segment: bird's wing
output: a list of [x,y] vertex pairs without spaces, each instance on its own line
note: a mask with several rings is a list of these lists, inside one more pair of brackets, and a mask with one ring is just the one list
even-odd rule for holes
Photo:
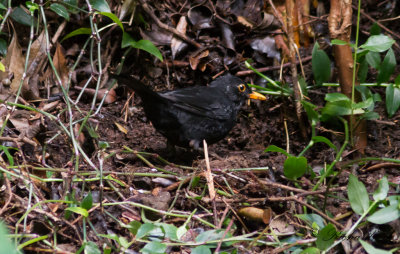
[[202,116],[208,117],[214,119],[223,120],[230,119],[233,109],[231,106],[232,102],[229,101],[222,92],[216,91],[212,88],[211,92],[208,88],[198,89],[195,87],[188,88],[162,93],[160,95],[175,105],[178,108],[197,115]]

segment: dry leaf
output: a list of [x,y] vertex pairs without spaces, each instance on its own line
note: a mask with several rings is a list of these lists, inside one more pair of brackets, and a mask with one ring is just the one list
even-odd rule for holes
[[[62,44],[57,43],[56,51],[53,59],[54,65],[57,71],[62,83],[62,85],[65,89],[67,87],[68,79],[69,68],[68,68],[66,59],[65,58],[64,50],[61,45]],[[54,74],[53,73],[53,77],[56,82],[57,80]]]
[[209,55],[209,50],[204,50],[200,52],[196,52],[189,57],[190,67],[191,65],[192,70],[196,70],[199,65],[201,71],[204,71],[206,66],[205,64],[200,64],[200,61],[204,58],[208,57]]
[[[171,45],[172,57],[174,60],[176,56],[180,53],[187,48],[188,45],[180,39],[175,36],[174,36],[171,41]],[[186,17],[185,16],[181,16],[178,23],[176,28],[180,33],[184,34],[186,33],[187,25]]]
[[[5,59],[4,64],[8,70],[9,72],[13,74],[13,78],[11,84],[11,91],[12,93],[16,93],[18,91],[21,81],[24,70],[24,64],[25,60],[22,51],[21,47],[18,42],[18,38],[16,33],[14,30],[14,34],[10,44],[7,50],[7,55]],[[1,76],[1,80],[2,80],[6,77],[8,77],[8,73],[6,71],[5,73],[1,72],[0,74]]]
[[114,123],[120,131],[124,133],[125,134],[129,133],[128,132],[128,130],[120,124],[116,122],[114,122]]

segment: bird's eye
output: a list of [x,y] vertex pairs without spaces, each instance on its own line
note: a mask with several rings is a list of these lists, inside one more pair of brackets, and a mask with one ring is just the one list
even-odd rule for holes
[[240,84],[239,86],[238,84],[238,88],[239,92],[244,92],[246,90],[246,86],[244,84]]

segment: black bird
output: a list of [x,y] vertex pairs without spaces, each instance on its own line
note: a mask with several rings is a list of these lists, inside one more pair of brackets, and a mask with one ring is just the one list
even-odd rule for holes
[[127,86],[131,88],[141,97],[144,110],[147,117],[152,123],[156,130],[166,137],[168,142],[167,146],[191,147],[197,150],[201,146],[204,138],[208,144],[215,143],[224,138],[235,125],[238,112],[245,101],[250,98],[254,99],[263,100],[267,99],[263,95],[251,91],[250,87],[239,78],[229,74],[222,76],[211,82],[209,86],[197,86],[158,93],[150,89],[137,79],[127,76],[111,74],[111,77],[117,79],[119,83]]

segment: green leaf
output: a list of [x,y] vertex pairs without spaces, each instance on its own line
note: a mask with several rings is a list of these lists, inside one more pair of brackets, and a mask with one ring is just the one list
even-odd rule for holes
[[304,156],[298,157],[290,156],[285,160],[284,165],[284,174],[287,178],[292,179],[296,179],[304,175],[308,166],[307,161],[307,160]]
[[388,198],[390,206],[391,205],[398,205],[400,202],[400,196],[389,196]]
[[177,230],[177,238],[180,239],[186,234],[187,230],[186,226],[184,225],[180,226]]
[[102,0],[89,0],[89,1],[93,8],[101,12],[106,12],[111,13],[111,10],[107,2],[108,1]]
[[140,228],[139,228],[137,232],[136,237],[137,238],[139,239],[144,237],[147,236],[148,233],[153,230],[157,228],[154,224],[150,223],[145,223],[143,224],[142,224]]
[[332,45],[348,45],[349,43],[345,41],[337,39],[333,39],[331,42]]
[[[29,26],[32,24],[32,16],[31,16],[24,11],[21,7],[16,7],[9,16],[17,22],[24,25]],[[35,22],[34,23],[35,25]]]
[[108,235],[104,234],[98,234],[98,236],[109,239],[113,240],[117,242],[119,242],[119,237],[115,234],[106,234]]
[[91,192],[89,192],[84,198],[81,203],[81,207],[87,210],[90,210],[92,208],[93,204],[93,200]]
[[306,80],[305,82],[304,76],[303,78],[302,76],[298,78],[298,82],[300,86],[301,90],[303,94],[303,95],[308,96],[307,85]]
[[359,240],[365,250],[368,254],[392,254],[392,252],[390,251],[388,251],[380,249],[375,248],[375,247],[368,243],[360,239],[361,240]]
[[179,229],[175,226],[171,224],[163,223],[161,223],[161,226],[165,234],[165,238],[166,238],[177,241],[178,240],[179,240],[177,236],[177,231]]
[[318,107],[313,104],[307,101],[302,100],[301,103],[303,106],[305,111],[306,111],[308,119],[311,121],[311,125],[314,126],[316,126],[318,122],[319,118],[319,115],[317,111],[315,109]]
[[364,113],[364,110],[360,109],[353,110],[353,113],[352,110],[351,105],[352,105],[350,101],[345,101],[341,100],[343,101],[328,102],[325,106],[321,111],[321,116],[322,114],[321,120],[324,121],[328,119],[333,116],[337,116],[350,115],[351,113],[356,114],[360,114]]
[[316,246],[321,250],[325,250],[333,244],[336,239],[340,234],[336,229],[330,222],[329,224],[319,231],[316,242]]
[[368,210],[369,206],[369,197],[366,189],[363,183],[358,180],[357,177],[351,174],[349,177],[348,190],[348,197],[353,211],[360,215],[361,215]]
[[395,79],[395,84],[398,86],[400,86],[400,73]]
[[380,53],[371,51],[370,51],[366,54],[365,58],[368,64],[372,67],[376,69],[378,69],[380,68],[381,60]]
[[383,52],[387,50],[393,45],[395,41],[389,37],[385,35],[374,35],[369,37],[365,44],[361,45],[360,48],[363,48],[371,51],[378,52]]
[[307,101],[302,100],[301,102],[307,114],[308,118],[311,122],[311,125],[315,127],[319,120],[319,115],[317,111],[315,109],[317,106]]
[[88,211],[85,209],[81,207],[69,207],[64,210],[69,211],[70,211],[81,215],[85,217],[88,217],[89,215]]
[[0,151],[1,151],[6,155],[8,162],[11,167],[14,166],[14,162],[13,157],[10,152],[9,150],[11,149],[12,150],[19,150],[15,148],[2,145],[0,145]]
[[124,30],[123,25],[122,23],[116,15],[112,13],[108,12],[99,12],[98,14],[105,16],[109,18],[115,23],[122,29],[123,32]]
[[71,32],[64,37],[61,41],[63,41],[74,36],[85,34],[86,35],[91,35],[92,31],[90,28],[81,28],[77,29]]
[[386,88],[386,108],[389,117],[392,117],[400,107],[400,88],[396,87],[392,84],[389,84]]
[[278,152],[283,154],[289,157],[291,155],[285,151],[285,150],[274,145],[271,145],[267,147],[264,151],[265,152]]
[[54,11],[54,12],[68,21],[69,21],[69,14],[67,9],[63,5],[56,3],[54,3],[50,5],[50,9]]
[[373,196],[374,200],[377,201],[381,201],[386,199],[389,189],[388,179],[385,175],[379,182],[379,184],[378,188],[374,191]]
[[370,120],[375,120],[380,118],[380,116],[377,112],[369,111],[361,115],[361,119]]
[[392,49],[389,49],[380,67],[379,72],[377,78],[377,83],[378,85],[382,83],[387,82],[392,74],[396,66],[396,59],[394,53]]
[[39,9],[39,5],[36,3],[27,1],[26,4],[26,5],[28,8],[30,12],[30,13],[34,13],[35,11]]
[[326,144],[331,148],[335,150],[335,152],[337,152],[337,148],[330,140],[325,137],[321,136],[314,136],[313,138],[312,136],[312,141],[317,142],[322,142]]
[[118,241],[117,241],[123,248],[128,249],[130,245],[129,241],[124,237],[120,236],[119,238],[118,236]]
[[167,245],[162,243],[153,241],[154,242],[147,243],[140,251],[140,253],[147,254],[161,254],[165,253],[166,249],[167,249]]
[[1,220],[0,222],[0,241],[1,251],[2,253],[15,254],[20,253],[16,248],[7,235],[8,234],[7,229],[5,225]]
[[90,241],[85,243],[84,253],[87,254],[100,254],[102,253],[96,243]]
[[[198,243],[205,243],[209,241],[219,240],[223,240],[223,238],[229,238],[233,235],[230,233],[226,233],[225,230],[219,229],[215,230],[208,230],[199,234],[196,238],[195,241]],[[233,244],[233,242],[225,242],[224,241],[223,246],[229,246]],[[211,244],[212,246],[216,246],[216,244]]]
[[375,22],[374,22],[370,29],[370,35],[377,35],[381,34],[381,29],[379,25]]
[[102,149],[106,149],[110,147],[109,143],[105,141],[99,141],[99,148]]
[[79,8],[78,5],[77,0],[63,0],[63,5],[64,3],[67,7],[69,11],[70,12],[75,14],[79,12]]
[[313,49],[312,54],[312,69],[314,77],[315,80],[317,85],[319,85],[325,82],[329,81],[331,74],[331,62],[328,56],[324,51],[319,49],[319,46],[317,42],[316,42]]
[[131,221],[128,226],[129,226],[128,229],[134,236],[136,236],[138,231],[142,224],[138,221]]
[[358,103],[352,104],[352,108],[355,109],[369,108],[374,105],[374,102],[372,97],[370,97]]
[[364,83],[366,80],[368,72],[368,63],[365,57],[363,57],[361,61],[359,63],[358,78],[360,83]]
[[197,246],[197,247],[192,249],[191,252],[191,254],[210,254],[212,253],[209,247],[203,245],[201,246]]
[[400,207],[399,209],[398,205],[391,205],[377,211],[367,218],[367,220],[373,223],[378,224],[383,224],[396,220],[400,218]]
[[90,126],[89,125],[85,125],[85,127],[89,134],[91,138],[96,139],[100,137],[98,133]]
[[362,101],[366,101],[367,99],[372,98],[373,99],[373,103],[368,107],[367,108],[368,111],[372,111],[374,109],[375,105],[374,103],[381,100],[379,100],[379,97],[377,97],[372,93],[368,87],[359,85],[361,86],[356,86],[356,90],[361,94],[361,97]]
[[329,93],[325,95],[325,100],[329,102],[344,101],[351,101],[350,98],[349,98],[345,95],[341,93]]
[[142,50],[146,51],[151,54],[155,56],[161,61],[163,61],[163,58],[161,53],[158,49],[151,41],[147,40],[143,40],[135,41],[129,34],[124,32],[123,34],[122,43],[121,47],[124,48],[130,46],[134,48],[142,49]]
[[301,252],[299,253],[302,254],[320,254],[320,250],[317,248],[313,247],[309,247],[307,248]]
[[320,229],[324,228],[325,226],[324,220],[323,219],[320,215],[316,214],[296,214],[295,217],[297,217],[302,220],[306,222],[308,226],[312,227],[312,224],[315,223],[317,224]]

